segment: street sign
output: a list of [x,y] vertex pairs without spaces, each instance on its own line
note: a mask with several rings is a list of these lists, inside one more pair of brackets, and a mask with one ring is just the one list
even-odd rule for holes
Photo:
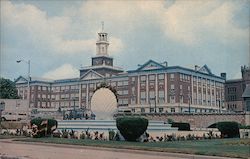
[[0,111],[4,111],[5,109],[5,102],[1,101],[0,104]]

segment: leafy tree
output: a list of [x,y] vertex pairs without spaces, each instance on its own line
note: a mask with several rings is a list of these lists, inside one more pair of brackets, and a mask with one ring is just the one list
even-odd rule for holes
[[3,99],[17,99],[19,98],[16,87],[15,88],[15,83],[12,81],[8,79],[0,78],[0,98]]

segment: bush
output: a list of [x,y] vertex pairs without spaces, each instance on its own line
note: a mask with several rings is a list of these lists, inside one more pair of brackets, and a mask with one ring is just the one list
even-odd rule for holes
[[221,136],[226,138],[230,138],[239,137],[239,124],[236,122],[218,122],[217,125],[218,130],[221,132]]
[[215,123],[209,126],[207,127],[210,128],[217,128],[217,123]]
[[[43,137],[47,135],[51,135],[52,134],[54,130],[56,130],[57,126],[57,121],[53,119],[36,118],[30,121],[31,126],[34,128],[32,128],[33,133],[33,137]],[[55,126],[55,129],[53,129],[51,128],[53,127]],[[34,127],[35,124],[38,127]]]
[[189,123],[177,122],[173,122],[171,126],[172,127],[178,127],[178,130],[186,131],[190,131],[190,124]]
[[250,129],[250,125],[239,125],[239,128],[242,129]]
[[138,117],[121,117],[116,119],[116,125],[118,129],[122,135],[125,139],[125,140],[130,141],[136,141],[147,129],[148,124],[148,120],[144,118]]
[[109,140],[114,140],[115,136],[115,132],[113,130],[109,130]]

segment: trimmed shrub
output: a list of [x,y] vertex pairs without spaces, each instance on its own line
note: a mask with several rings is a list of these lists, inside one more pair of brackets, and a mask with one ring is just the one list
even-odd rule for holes
[[178,127],[178,130],[186,131],[190,131],[190,124],[189,123],[177,122],[173,122],[171,126],[172,127]]
[[217,125],[218,130],[221,132],[221,136],[225,138],[232,138],[239,137],[239,124],[237,122],[233,122],[227,121],[229,122],[218,122]]
[[210,128],[217,128],[217,123],[215,123],[209,126],[207,127]]
[[[57,126],[57,121],[54,119],[49,119],[39,118],[35,118],[30,121],[30,125],[34,128],[32,128],[33,133],[33,137],[38,137],[36,138],[47,136],[45,135],[50,135],[52,134],[54,130],[56,130]],[[36,125],[38,127],[33,127]],[[55,125],[55,128],[54,127]]]
[[136,141],[147,129],[148,124],[148,120],[144,118],[138,117],[121,117],[116,119],[116,125],[118,129],[122,135],[125,139],[125,140],[130,141]]

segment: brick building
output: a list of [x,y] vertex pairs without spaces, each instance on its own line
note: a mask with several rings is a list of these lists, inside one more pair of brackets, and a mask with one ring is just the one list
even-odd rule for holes
[[148,61],[134,70],[125,71],[121,68],[117,67],[113,65],[113,58],[108,55],[108,48],[109,44],[108,40],[107,33],[102,32],[98,34],[98,39],[96,43],[96,56],[92,58],[92,62],[91,66],[80,68],[80,74],[79,78],[54,80],[50,80],[31,78],[30,83],[30,93],[27,89],[27,78],[21,76],[15,81],[19,94],[25,99],[30,99],[30,107],[34,108],[43,109],[47,108],[52,109],[71,109],[76,106],[85,109],[90,109],[90,101],[97,86],[104,82],[116,89],[118,94],[118,110],[130,110],[134,112],[159,112],[163,113],[168,112],[218,112],[224,110],[224,88],[225,78],[223,77],[214,75],[206,64],[202,67],[197,66],[193,69],[186,68],[179,66],[168,66],[167,62],[163,63],[159,63],[152,60]]
[[226,108],[230,111],[241,112],[245,111],[244,101],[242,97],[242,95],[245,89],[247,84],[250,84],[250,68],[245,66],[242,66],[241,69],[242,77],[243,78],[239,79],[226,80],[225,85],[225,104]]

